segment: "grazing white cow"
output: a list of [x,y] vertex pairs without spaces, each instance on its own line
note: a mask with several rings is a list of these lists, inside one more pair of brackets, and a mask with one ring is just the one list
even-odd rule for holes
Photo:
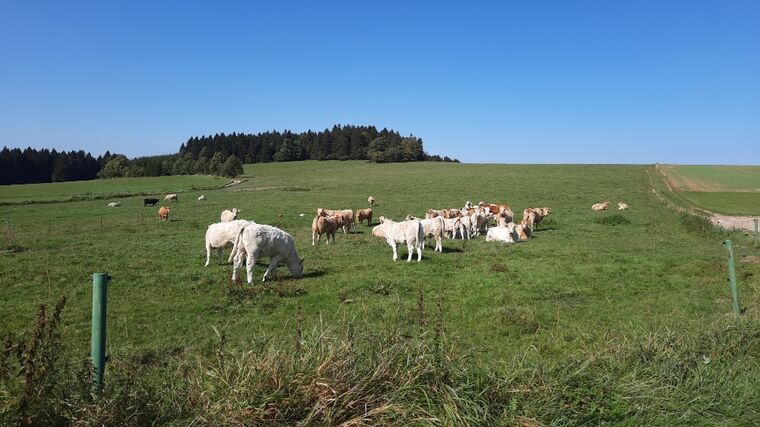
[[201,195],[196,199],[199,201],[203,201],[207,200],[207,199],[205,195]]
[[372,235],[376,237],[385,238],[387,243],[393,250],[393,260],[398,260],[397,245],[400,243],[406,243],[408,250],[408,257],[407,262],[411,261],[415,248],[417,252],[417,262],[421,261],[422,253],[422,247],[424,240],[424,233],[422,225],[419,220],[413,220],[397,222],[383,218],[381,224],[373,228]]
[[238,208],[233,208],[230,210],[224,210],[221,214],[220,216],[221,222],[229,222],[235,220],[237,216],[240,211]]
[[298,257],[293,237],[285,231],[272,226],[261,224],[252,224],[245,227],[238,235],[235,242],[233,271],[232,278],[234,282],[237,278],[237,272],[243,261],[243,254],[247,255],[246,262],[247,284],[253,284],[253,269],[258,259],[262,257],[270,257],[270,263],[263,277],[262,281],[276,274],[276,268],[280,263],[284,263],[294,278],[301,278],[303,274],[303,258]]
[[222,222],[209,225],[206,232],[205,239],[205,246],[207,255],[205,267],[208,267],[212,249],[217,249],[218,264],[220,263],[224,247],[232,247],[237,237],[242,229],[249,224],[256,224],[252,221],[240,220],[234,220],[229,222]]
[[515,225],[512,221],[505,226],[490,227],[486,235],[486,241],[499,241],[507,243],[512,243],[516,242],[520,240],[519,236],[515,229]]
[[110,202],[112,203],[108,203],[108,207],[110,208],[119,207],[121,206],[121,202]]

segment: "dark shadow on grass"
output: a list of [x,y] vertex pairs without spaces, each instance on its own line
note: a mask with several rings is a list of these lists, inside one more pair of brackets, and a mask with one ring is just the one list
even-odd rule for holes
[[303,274],[303,278],[312,278],[321,277],[327,274],[326,270],[317,269],[319,270],[312,270],[308,271]]

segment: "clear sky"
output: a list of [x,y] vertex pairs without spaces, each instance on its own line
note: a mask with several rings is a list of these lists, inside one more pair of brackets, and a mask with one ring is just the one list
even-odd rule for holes
[[271,129],[320,130],[336,124],[370,124],[421,137],[428,153],[453,156],[467,162],[542,163],[647,163],[760,164],[760,1],[729,0],[444,2],[390,1],[219,2],[163,1],[0,1],[0,146],[81,149],[99,154],[108,150],[133,156],[175,152],[188,137],[235,131],[254,133]]

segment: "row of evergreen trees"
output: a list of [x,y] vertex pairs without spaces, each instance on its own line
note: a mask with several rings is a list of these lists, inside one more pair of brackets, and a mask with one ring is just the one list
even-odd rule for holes
[[292,161],[312,159],[319,160],[367,160],[381,163],[386,162],[435,161],[458,162],[457,160],[424,153],[421,139],[413,136],[402,137],[398,132],[386,129],[378,130],[373,126],[344,126],[336,125],[330,130],[298,133],[273,131],[255,134],[217,134],[213,136],[192,137],[181,146],[178,154],[140,157],[129,160],[125,155],[107,152],[97,158],[83,151],[60,152],[46,149],[38,150],[30,148],[23,150],[4,147],[0,153],[0,184],[12,184],[54,182],[103,178],[175,175],[202,173],[233,177],[243,173],[242,163],[258,163]]
[[430,155],[424,152],[422,139],[413,136],[403,137],[396,131],[385,129],[379,131],[373,126],[344,126],[336,125],[330,130],[326,129],[320,132],[309,131],[298,133],[273,131],[255,134],[234,133],[227,135],[223,133],[211,136],[193,137],[180,147],[180,154],[189,155],[194,159],[208,158],[216,153],[233,154],[246,163],[260,163],[305,160],[367,160],[380,163],[389,162],[432,161],[458,161],[447,157],[442,158],[437,155]]

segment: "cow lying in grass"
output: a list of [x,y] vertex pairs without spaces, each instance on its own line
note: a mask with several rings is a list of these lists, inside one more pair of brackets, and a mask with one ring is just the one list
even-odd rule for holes
[[422,247],[425,238],[422,223],[418,220],[413,220],[397,222],[381,217],[381,224],[373,228],[372,235],[376,237],[384,238],[393,251],[393,261],[398,259],[397,245],[400,243],[406,243],[408,250],[408,257],[407,262],[411,261],[415,248],[417,252],[417,262],[421,261],[422,253]]
[[519,236],[515,229],[515,224],[511,222],[504,226],[490,227],[486,235],[486,241],[498,241],[508,243],[512,243],[516,242],[520,240]]
[[605,201],[603,202],[597,203],[593,205],[592,206],[592,210],[597,211],[607,210],[610,202],[609,201]]

